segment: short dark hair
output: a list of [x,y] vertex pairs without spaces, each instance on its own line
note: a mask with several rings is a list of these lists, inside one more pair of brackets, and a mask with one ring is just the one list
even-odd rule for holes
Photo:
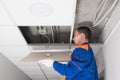
[[90,41],[91,36],[91,32],[90,28],[89,28],[85,26],[80,26],[82,27],[78,27],[74,30],[76,31],[76,30],[80,33],[84,33],[87,40]]

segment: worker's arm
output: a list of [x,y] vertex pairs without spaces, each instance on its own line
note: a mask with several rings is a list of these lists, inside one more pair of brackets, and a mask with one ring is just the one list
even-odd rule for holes
[[42,64],[46,66],[47,67],[52,67],[58,72],[62,75],[66,76],[70,78],[71,78],[77,74],[80,70],[71,62],[73,61],[68,62],[68,64],[63,64],[59,62],[55,61],[51,59],[42,59],[44,60],[40,60],[39,63],[40,64]]
[[[62,75],[67,76],[65,77],[71,78],[75,76],[79,71],[80,73],[80,70],[74,65],[73,64],[71,61],[67,64],[63,64],[56,61],[54,61],[53,65],[54,69]],[[72,65],[71,66],[71,64],[72,64]]]
[[87,53],[88,53],[86,50],[82,49],[78,49],[80,48],[76,49],[73,51],[72,57],[72,61],[69,61],[68,64],[63,64],[56,61],[50,59],[40,60],[39,63],[46,65],[46,66],[51,67],[53,66],[55,70],[61,74],[62,75],[66,76],[70,78],[74,77],[77,73],[79,73],[82,69],[87,63],[87,61],[89,61],[88,57],[89,58]]

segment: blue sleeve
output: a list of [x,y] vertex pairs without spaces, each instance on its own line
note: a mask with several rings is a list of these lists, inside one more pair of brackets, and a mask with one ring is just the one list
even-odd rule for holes
[[[75,68],[76,66],[68,64],[63,64],[56,61],[55,61],[53,65],[54,69],[62,75],[69,77],[67,78],[72,78],[73,77],[79,72],[81,71],[77,68]],[[70,61],[70,63],[71,63],[71,62]]]

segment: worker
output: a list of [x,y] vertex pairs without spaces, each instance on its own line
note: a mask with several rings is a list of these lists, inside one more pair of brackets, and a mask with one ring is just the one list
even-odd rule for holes
[[64,76],[62,79],[63,80],[98,80],[98,73],[95,59],[94,54],[91,47],[90,47],[89,43],[91,35],[91,31],[88,27],[84,26],[80,27],[79,27],[74,30],[73,40],[75,45],[76,46],[71,55],[71,60],[66,64],[61,63],[57,61],[50,59],[48,59],[40,60],[39,63],[42,64],[46,65],[48,67],[52,67],[59,73]]

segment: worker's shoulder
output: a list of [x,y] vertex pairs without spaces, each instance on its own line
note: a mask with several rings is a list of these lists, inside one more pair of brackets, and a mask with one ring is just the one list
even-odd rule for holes
[[83,54],[81,53],[85,54],[88,53],[88,50],[87,50],[83,48],[75,48],[73,52],[75,54],[80,54],[78,53]]
[[80,45],[76,46],[75,50],[83,50],[88,51],[89,47],[89,45],[87,44],[82,44],[84,45]]

